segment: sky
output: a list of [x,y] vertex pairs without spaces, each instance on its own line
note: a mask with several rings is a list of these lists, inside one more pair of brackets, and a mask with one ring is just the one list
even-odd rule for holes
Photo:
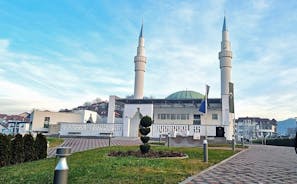
[[232,65],[232,79],[235,89],[235,109],[236,117],[255,116],[280,120],[297,116],[297,20],[297,1],[293,0],[280,1],[276,0],[208,0],[161,0],[86,0],[82,1],[70,0],[11,0],[0,2],[0,113],[15,114],[36,109],[57,111],[63,108],[73,108],[96,98],[108,100],[109,95],[115,95],[123,98],[134,93],[134,61],[141,24],[143,19],[145,44],[147,59],[145,78],[144,95],[149,97],[164,98],[172,93],[182,90],[192,90],[204,93],[206,83],[210,86],[209,98],[220,98],[220,72],[218,54],[220,50],[221,34],[224,14],[226,16],[233,54]]

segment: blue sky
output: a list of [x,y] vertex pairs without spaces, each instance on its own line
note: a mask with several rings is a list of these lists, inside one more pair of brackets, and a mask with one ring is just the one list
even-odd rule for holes
[[297,62],[296,58],[297,48],[297,1],[255,0],[239,1],[235,0],[191,1],[162,1],[118,0],[108,1],[88,0],[84,1],[64,0],[39,1],[35,0],[0,1],[0,113],[18,113],[32,110],[33,108],[55,110],[74,107],[96,98],[107,99],[110,94],[124,97],[133,93],[134,77],[134,65],[133,60],[136,53],[137,41],[142,19],[144,19],[144,32],[146,51],[148,60],[146,68],[145,81],[145,96],[152,96],[156,98],[163,98],[174,92],[187,89],[204,93],[205,83],[210,85],[210,97],[220,97],[220,75],[218,55],[220,48],[221,34],[224,12],[225,11],[233,52],[233,64],[232,79],[235,85],[235,98],[236,116],[256,116],[272,118],[279,120],[297,116]]

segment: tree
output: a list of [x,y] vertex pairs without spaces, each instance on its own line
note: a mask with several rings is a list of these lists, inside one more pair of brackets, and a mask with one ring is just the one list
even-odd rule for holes
[[0,167],[4,166],[9,165],[10,161],[10,140],[7,135],[0,134]]
[[31,134],[27,134],[23,137],[24,151],[24,161],[26,162],[36,160],[36,156],[34,144],[34,140]]
[[141,153],[145,154],[146,152],[147,154],[150,149],[150,144],[149,146],[148,142],[150,139],[151,138],[147,136],[150,132],[150,127],[152,123],[152,119],[148,116],[144,116],[140,121],[140,126],[139,131],[141,134],[141,140],[143,144],[141,146],[140,144],[140,149]]
[[45,136],[40,133],[41,134],[37,134],[35,142],[35,144],[36,158],[39,159],[43,159],[47,157],[47,140]]
[[12,139],[11,144],[11,148],[10,150],[11,154],[11,158],[10,163],[13,164],[18,164],[23,162],[24,160],[24,155],[23,140],[22,135],[18,134]]
[[98,103],[102,102],[102,99],[98,97],[94,100],[93,99],[93,103]]

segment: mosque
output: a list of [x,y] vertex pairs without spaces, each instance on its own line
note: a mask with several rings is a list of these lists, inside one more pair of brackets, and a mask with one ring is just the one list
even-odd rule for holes
[[[139,120],[145,115],[152,117],[153,121],[150,137],[158,137],[165,134],[173,136],[179,135],[184,136],[193,136],[199,140],[201,136],[210,139],[214,139],[217,137],[225,137],[227,141],[234,139],[234,113],[233,84],[231,81],[232,57],[231,44],[229,38],[229,34],[226,23],[226,18],[224,17],[222,32],[221,50],[218,55],[220,63],[221,79],[221,98],[210,98],[200,93],[193,91],[181,91],[174,93],[163,99],[144,99],[144,84],[145,70],[147,61],[144,44],[143,25],[141,27],[136,55],[134,58],[135,68],[134,99],[121,98],[114,96],[109,96],[109,102],[107,124],[122,124],[122,136],[129,137],[138,137]],[[207,109],[205,113],[199,111],[199,108],[205,98],[207,101],[206,105]],[[120,108],[123,110],[123,117],[119,119],[115,117],[115,111]]]

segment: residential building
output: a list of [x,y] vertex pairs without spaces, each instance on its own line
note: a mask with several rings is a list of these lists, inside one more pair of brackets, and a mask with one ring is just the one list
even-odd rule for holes
[[260,138],[265,137],[273,137],[277,135],[277,121],[274,119],[271,120],[266,118],[252,117],[240,117],[235,121],[235,125],[236,133],[237,140],[248,139],[248,140]]

